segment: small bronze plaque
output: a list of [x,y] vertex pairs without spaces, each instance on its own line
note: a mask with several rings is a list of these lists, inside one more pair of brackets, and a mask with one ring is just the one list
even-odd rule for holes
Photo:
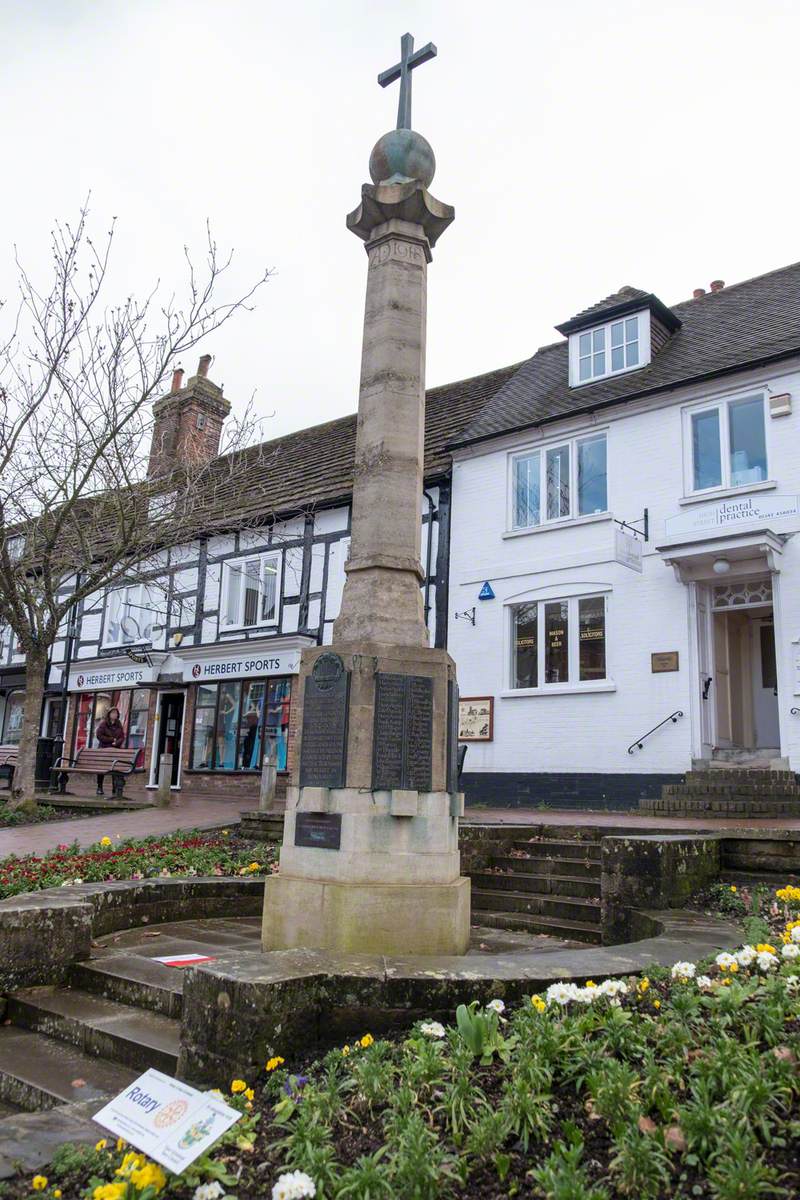
[[651,673],[675,672],[679,670],[679,651],[671,651],[669,652],[656,652],[651,654]]
[[339,850],[341,841],[341,814],[309,812],[300,812],[296,814],[295,827],[295,846]]
[[407,789],[421,791],[431,791],[432,767],[433,681],[430,677],[377,673],[376,684],[373,737],[372,787],[377,790]]

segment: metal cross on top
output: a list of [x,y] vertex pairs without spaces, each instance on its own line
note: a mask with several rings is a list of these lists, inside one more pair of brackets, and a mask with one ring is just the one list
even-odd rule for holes
[[397,124],[397,129],[411,129],[412,70],[419,65],[437,56],[437,48],[432,42],[417,51],[413,52],[414,40],[412,34],[406,33],[401,37],[401,59],[399,63],[378,75],[379,86],[385,87],[400,78],[400,91]]

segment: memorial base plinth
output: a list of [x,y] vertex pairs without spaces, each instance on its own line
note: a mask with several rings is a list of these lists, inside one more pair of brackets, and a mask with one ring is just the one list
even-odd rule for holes
[[470,929],[470,880],[462,877],[448,884],[419,884],[339,883],[280,875],[266,880],[263,926],[263,947],[265,951],[292,949],[299,947],[333,952],[390,955],[464,955],[468,949]]

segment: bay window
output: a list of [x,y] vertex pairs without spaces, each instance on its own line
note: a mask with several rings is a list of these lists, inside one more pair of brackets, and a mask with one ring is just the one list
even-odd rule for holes
[[601,513],[607,511],[607,450],[606,437],[605,433],[580,438],[550,447],[521,453],[511,457],[511,519],[513,529],[531,528],[548,522]]
[[693,411],[688,414],[689,428],[689,471],[692,492],[716,488],[741,487],[768,480],[764,396],[759,394],[728,400]]
[[512,654],[511,687],[515,689],[540,689],[545,692],[550,685],[576,685],[604,682],[607,677],[606,595],[590,595],[551,600],[536,600],[521,604],[512,609]]
[[245,558],[226,563],[223,571],[221,617],[221,626],[229,628],[244,628],[277,624],[281,562],[279,553],[270,553]]

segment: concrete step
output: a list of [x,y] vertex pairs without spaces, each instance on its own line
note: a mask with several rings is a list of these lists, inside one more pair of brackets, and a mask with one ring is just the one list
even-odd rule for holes
[[800,816],[800,798],[788,802],[750,798],[746,799],[731,799],[687,797],[668,797],[659,799],[645,799],[640,801],[639,812],[646,815],[667,816],[699,816],[722,817],[730,816],[761,817]]
[[800,865],[795,861],[794,872],[781,869],[770,871],[737,870],[726,867],[720,874],[720,880],[724,882],[754,886],[764,885],[777,889],[788,884],[796,886],[800,883]]
[[600,900],[600,880],[581,878],[559,874],[539,876],[523,871],[507,870],[503,872],[481,871],[469,873],[475,888],[491,890],[498,889],[553,896],[595,899]]
[[787,783],[792,784],[796,782],[797,775],[790,770],[762,768],[731,767],[727,765],[693,770],[684,774],[684,779],[706,779],[710,782],[720,783],[726,781],[758,784],[762,782],[769,783]]
[[0,1101],[27,1111],[36,1111],[75,1101],[89,1100],[100,1101],[119,1092],[137,1076],[140,1072],[87,1055],[75,1047],[23,1028],[5,1026],[0,1029]]
[[601,862],[592,859],[563,857],[553,858],[537,854],[523,857],[500,855],[492,857],[491,864],[512,871],[529,874],[539,878],[545,878],[555,875],[566,875],[571,878],[595,879],[599,882],[601,871]]
[[36,1031],[76,1047],[83,1053],[141,1070],[153,1067],[167,1074],[175,1074],[180,1042],[180,1026],[178,1021],[158,1013],[141,1010],[77,989],[42,987],[19,991],[9,996],[7,1014],[15,1025]]
[[523,851],[531,855],[552,858],[577,858],[600,862],[600,841],[586,841],[575,839],[534,839],[526,841],[513,841],[514,849]]
[[599,945],[602,940],[600,927],[589,923],[569,921],[551,917],[514,912],[482,910],[480,918],[481,925],[495,929],[511,930],[555,937],[567,940]]
[[473,888],[471,893],[473,910],[482,912],[483,910],[525,913],[531,915],[554,917],[566,921],[575,921],[588,924],[599,923],[601,915],[599,900],[577,898],[569,899],[526,892],[489,888]]
[[70,972],[70,983],[74,987],[122,1004],[148,1010],[176,1020],[180,1019],[182,1012],[183,971],[157,962],[150,958],[134,954],[114,954],[85,962],[74,964]]
[[800,801],[800,787],[791,787],[784,784],[772,787],[757,788],[747,784],[706,785],[694,783],[690,785],[665,785],[662,789],[662,798],[687,797],[710,798],[718,799],[787,800]]

